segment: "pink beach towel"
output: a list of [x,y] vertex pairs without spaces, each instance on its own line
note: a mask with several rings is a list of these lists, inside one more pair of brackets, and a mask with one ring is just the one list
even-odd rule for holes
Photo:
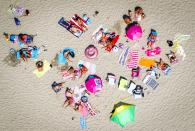
[[129,53],[129,60],[127,62],[127,67],[130,68],[136,68],[138,66],[139,54],[137,50],[131,50]]

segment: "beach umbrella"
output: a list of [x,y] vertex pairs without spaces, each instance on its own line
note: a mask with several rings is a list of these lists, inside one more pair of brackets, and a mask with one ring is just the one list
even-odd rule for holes
[[140,25],[138,24],[133,23],[129,24],[126,28],[126,34],[129,39],[133,40],[137,40],[141,38],[142,34],[142,29]]
[[89,91],[91,93],[95,93],[99,91],[101,91],[103,86],[102,81],[100,77],[96,75],[89,75],[85,82],[85,84],[87,91]]
[[114,107],[113,112],[112,110],[111,121],[112,121],[118,124],[122,127],[123,127],[130,122],[134,122],[135,107],[136,106],[131,104],[120,102],[114,105]]

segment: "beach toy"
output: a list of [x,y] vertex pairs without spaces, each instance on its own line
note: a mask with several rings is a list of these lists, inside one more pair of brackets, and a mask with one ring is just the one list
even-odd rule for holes
[[130,51],[128,57],[129,55],[129,60],[127,60],[127,67],[130,68],[137,68],[138,64],[139,56],[138,50],[132,50]]
[[123,127],[129,123],[132,122],[134,122],[135,116],[135,105],[130,104],[121,102],[117,102],[119,103],[115,104],[113,109],[112,114],[110,118],[112,119],[110,120],[116,123],[122,127]]
[[139,61],[139,65],[149,68],[155,65],[156,63],[156,61],[152,59],[145,58],[141,58]]
[[140,67],[136,67],[138,68],[133,68],[132,71],[132,75],[131,73],[132,78],[137,77],[141,76],[140,75],[140,69],[141,71]]
[[50,64],[50,62],[49,64],[47,60],[44,60],[43,65],[43,71],[38,71],[38,69],[36,69],[33,71],[33,75],[34,74],[39,78],[45,75],[45,73],[49,71],[51,69]]
[[85,56],[90,59],[93,59],[97,57],[98,55],[98,49],[93,45],[89,45],[85,50]]
[[85,84],[87,91],[91,92],[89,93],[94,93],[98,92],[102,90],[103,85],[102,81],[100,77],[96,75],[89,75],[85,82]]
[[128,82],[126,78],[121,76],[119,79],[118,86],[119,90],[126,91],[128,87]]
[[58,56],[58,64],[67,64],[68,62],[66,58],[64,56],[65,53],[69,51],[70,52],[76,53],[75,52],[73,48],[64,48],[64,50],[59,53]]
[[18,26],[18,25],[22,25],[21,24],[20,22],[21,22],[18,18],[14,17],[15,24]]
[[129,25],[128,25],[126,29],[126,34],[129,39],[133,40],[137,40],[141,38],[142,36],[142,29],[140,25],[133,23]]
[[157,55],[161,53],[161,48],[160,47],[156,47],[153,49],[149,49],[145,51],[146,55],[149,56],[153,56]]

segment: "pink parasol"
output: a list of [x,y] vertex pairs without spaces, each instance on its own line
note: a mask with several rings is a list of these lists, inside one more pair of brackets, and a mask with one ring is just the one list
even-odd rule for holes
[[102,90],[103,85],[102,82],[101,78],[95,75],[89,75],[86,81],[85,80],[85,84],[87,91],[89,91],[91,93],[95,93]]
[[129,39],[134,40],[139,40],[137,39],[141,38],[142,34],[142,30],[141,26],[137,24],[134,24],[130,26],[127,28],[126,34]]

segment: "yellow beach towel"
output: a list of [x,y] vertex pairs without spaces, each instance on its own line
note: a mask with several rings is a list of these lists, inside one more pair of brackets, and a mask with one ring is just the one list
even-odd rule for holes
[[48,63],[45,59],[44,61],[43,64],[44,62],[43,67],[43,71],[39,72],[41,71],[38,71],[38,69],[36,69],[33,71],[33,75],[34,74],[39,78],[43,76],[44,76],[45,73],[51,69],[50,64],[51,63]]
[[154,66],[156,63],[156,61],[152,59],[145,58],[141,58],[139,62],[139,65],[149,68],[152,66]]

